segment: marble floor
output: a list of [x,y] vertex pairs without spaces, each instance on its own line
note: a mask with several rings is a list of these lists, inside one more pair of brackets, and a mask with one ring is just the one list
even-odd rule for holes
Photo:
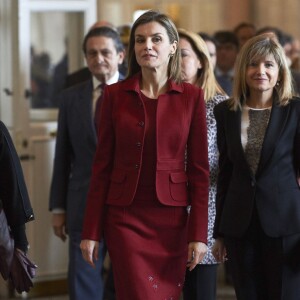
[[[227,285],[223,282],[225,282],[224,277],[224,270],[222,265],[221,264],[218,270],[218,280],[217,295],[217,299],[215,300],[236,300],[235,294],[233,289],[231,285]],[[14,298],[5,297],[1,296],[1,292],[0,294],[0,299],[7,300],[19,300],[23,299],[44,300],[69,300],[69,299],[68,295],[44,296],[42,297],[28,297],[28,295],[19,295]],[[4,287],[0,285],[0,290]],[[87,299],[82,299],[85,300]]]
[[[218,293],[217,300],[236,300],[236,298],[233,290],[231,286],[223,286],[218,288]],[[69,299],[68,295],[60,295],[58,296],[45,297],[31,298],[25,297],[9,298],[12,300],[28,299],[41,300],[69,300]],[[1,298],[0,296],[0,299],[4,299],[5,298]]]

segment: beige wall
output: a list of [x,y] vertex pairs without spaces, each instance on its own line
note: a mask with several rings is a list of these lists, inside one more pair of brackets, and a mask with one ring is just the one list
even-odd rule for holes
[[300,5],[300,0],[265,0],[263,1],[259,0],[255,0],[255,12],[254,21],[260,26],[264,26],[269,25],[276,26],[289,33],[296,37],[300,38],[300,21],[299,17]]
[[241,0],[182,0],[172,1],[166,0],[162,1],[152,0],[98,0],[98,13],[99,19],[104,19],[109,20],[118,26],[122,24],[131,22],[133,11],[140,8],[151,8],[158,9],[166,13],[173,12],[178,21],[176,25],[195,31],[204,31],[211,33],[220,29],[231,29],[237,24],[242,21],[253,22],[258,27],[269,25],[276,26],[293,35],[300,38],[300,22],[299,18],[300,4],[300,0]]

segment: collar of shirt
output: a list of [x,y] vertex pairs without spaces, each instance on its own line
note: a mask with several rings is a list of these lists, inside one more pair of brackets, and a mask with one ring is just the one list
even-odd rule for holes
[[230,77],[231,78],[235,77],[234,76],[234,69],[228,70],[230,71],[226,72],[221,71],[216,65],[215,70],[215,75],[218,76],[226,75]]
[[[119,78],[119,73],[118,71],[108,80],[107,80],[106,84],[108,85],[118,82]],[[94,90],[98,88],[102,83],[103,82],[101,82],[94,76],[92,77],[93,83],[93,88]]]

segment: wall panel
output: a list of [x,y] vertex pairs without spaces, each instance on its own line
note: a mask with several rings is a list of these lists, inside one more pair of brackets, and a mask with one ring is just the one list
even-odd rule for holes
[[300,23],[299,18],[300,4],[300,0],[263,0],[265,1],[257,0],[192,0],[188,1],[184,0],[166,0],[162,1],[140,0],[112,0],[110,1],[98,0],[98,13],[99,19],[108,19],[116,25],[119,25],[132,22],[132,14],[135,9],[143,8],[144,9],[149,8],[158,9],[163,12],[167,13],[173,5],[177,5],[180,9],[178,24],[181,27],[196,31],[204,31],[211,33],[220,29],[232,29],[239,23],[243,21],[249,22],[253,22],[258,28],[263,26],[270,25],[279,27],[291,34],[300,37]]

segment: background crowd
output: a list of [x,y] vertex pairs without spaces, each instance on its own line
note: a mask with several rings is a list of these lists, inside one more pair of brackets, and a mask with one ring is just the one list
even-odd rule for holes
[[[231,96],[232,90],[233,66],[238,52],[242,45],[250,38],[257,34],[265,32],[272,32],[276,34],[281,45],[284,49],[293,75],[295,88],[298,94],[300,93],[300,43],[299,38],[291,35],[283,30],[279,27],[269,26],[258,28],[252,23],[243,22],[230,29],[222,30],[211,33],[202,32],[200,28],[198,34],[206,41],[215,69],[215,73],[219,83],[227,94]],[[32,108],[53,108],[58,107],[57,96],[61,90],[69,86],[74,83],[73,78],[76,80],[76,77],[69,78],[68,69],[68,55],[65,53],[60,62],[56,65],[51,62],[51,57],[46,53],[37,53],[32,47],[31,52],[31,82],[33,94],[32,97]],[[118,26],[114,26],[111,22],[105,21],[100,21],[94,25],[108,25],[118,31],[125,48],[128,43],[131,26],[131,24],[126,24]],[[121,66],[120,64],[120,72],[125,75],[127,71],[127,61],[126,58]],[[76,73],[77,79],[81,79]],[[82,73],[82,79],[86,78]],[[87,68],[85,75],[88,76]]]

